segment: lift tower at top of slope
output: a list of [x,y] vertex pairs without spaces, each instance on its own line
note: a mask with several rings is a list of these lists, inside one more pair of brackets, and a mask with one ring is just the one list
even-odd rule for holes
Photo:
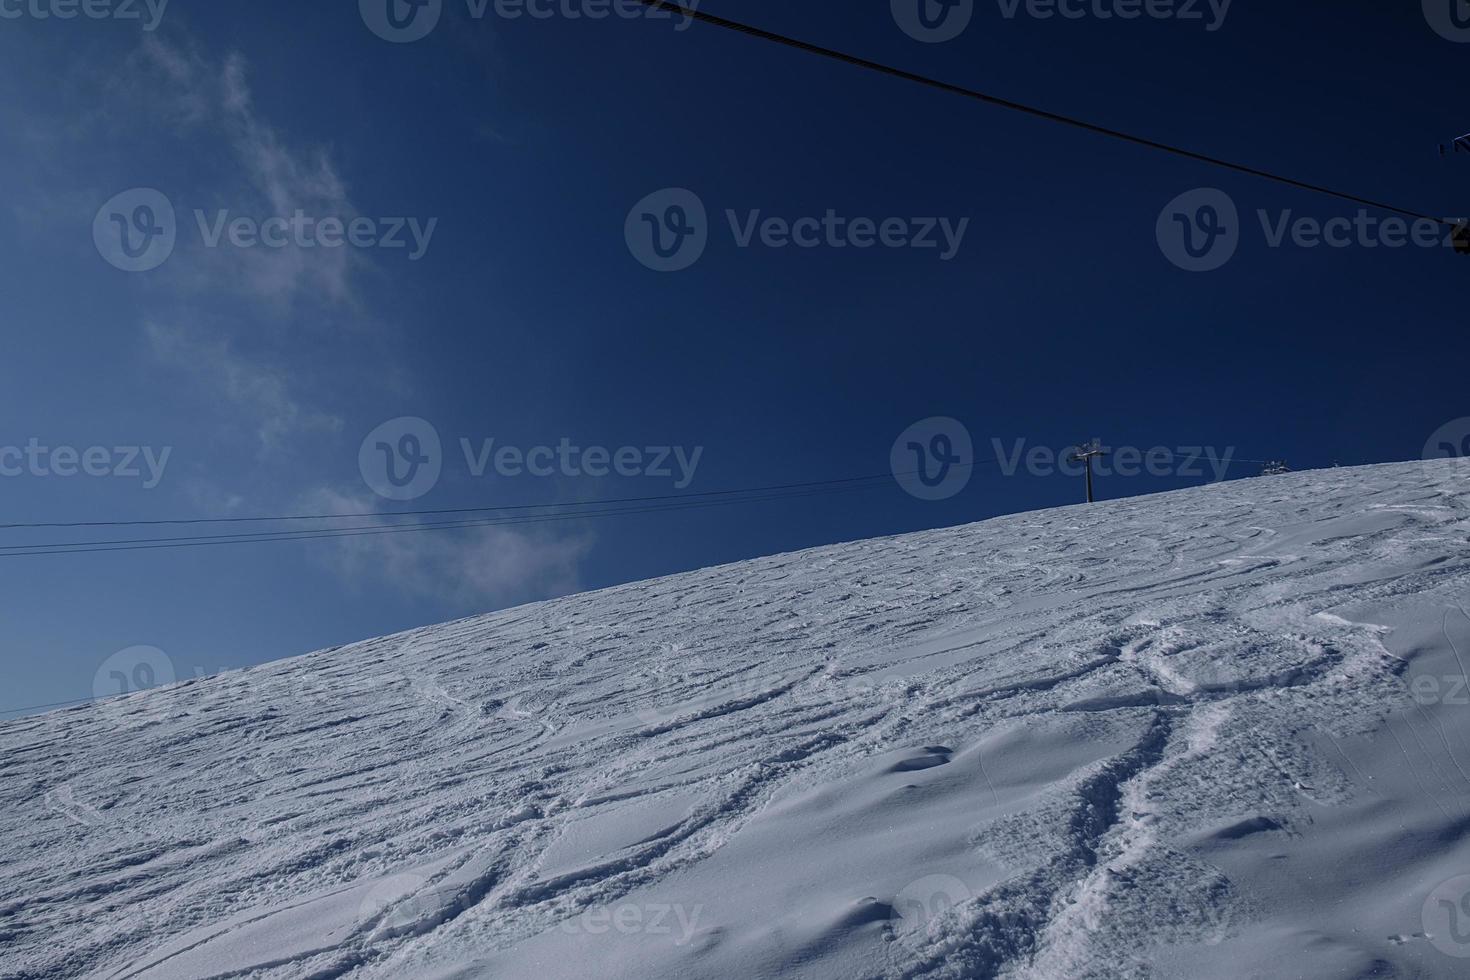
[[1089,444],[1083,444],[1075,447],[1075,452],[1068,458],[1070,462],[1084,462],[1086,479],[1086,498],[1088,503],[1094,503],[1093,476],[1091,462],[1093,458],[1108,455],[1108,451],[1100,448],[1099,441],[1095,439]]

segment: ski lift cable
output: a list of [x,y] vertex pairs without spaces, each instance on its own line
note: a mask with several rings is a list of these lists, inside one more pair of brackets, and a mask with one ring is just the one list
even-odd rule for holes
[[644,6],[676,13],[696,21],[961,96],[983,103],[1228,170],[1415,219],[1428,220],[1457,230],[1464,225],[1463,220],[1432,215],[1309,182],[1058,113],[843,52],[685,6],[673,0],[639,0]]
[[0,559],[124,551],[155,550],[191,547],[312,540],[485,527],[520,526],[595,518],[668,512],[784,500],[880,488],[882,482],[733,499],[692,501],[678,504],[503,518],[486,518],[444,522],[396,524],[345,528],[327,528],[217,535],[190,535],[165,538],[148,538],[0,546]]
[[[889,472],[850,477],[697,492],[600,499],[552,504],[503,505],[421,510],[373,511],[233,517],[57,522],[28,522],[0,523],[0,530],[48,528],[52,529],[104,527],[223,524],[316,521],[369,518],[419,517],[498,512],[520,512],[564,508],[688,500],[854,484],[879,479],[888,480],[898,476],[914,475],[918,471],[897,473]],[[953,466],[975,466],[987,461],[973,461],[968,463],[956,462]]]
[[[255,516],[251,517],[18,523],[0,524],[0,530],[141,527],[319,521],[350,519],[388,519],[500,513],[510,513],[518,516],[477,518],[458,521],[347,528],[333,525],[296,531],[271,530],[222,535],[192,535],[163,538],[116,539],[0,546],[0,558],[27,553],[50,553],[39,549],[81,548],[96,545],[122,545],[236,539],[243,543],[252,540],[299,540],[334,531],[356,531],[378,533],[519,523],[535,523],[550,519],[567,520],[684,509],[706,502],[735,504],[802,497],[847,489],[871,489],[920,472],[916,470],[880,473],[834,479],[690,493],[602,499],[563,504],[540,504],[400,511],[363,511],[333,514]],[[970,468],[1003,462],[999,458],[952,462],[954,468]],[[1274,461],[1231,457],[1222,464],[1266,464]],[[648,506],[607,510],[573,508],[606,508],[629,503]],[[1149,452],[1163,452],[1174,458],[1184,455],[1158,446]],[[530,511],[551,511],[547,513],[526,513]]]

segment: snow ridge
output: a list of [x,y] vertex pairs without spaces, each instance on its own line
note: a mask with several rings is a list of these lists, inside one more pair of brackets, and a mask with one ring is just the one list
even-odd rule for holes
[[784,555],[512,609],[98,704],[0,724],[0,978],[623,976],[627,977],[1259,977],[1458,976],[1466,924],[1444,919],[1470,866],[1470,697],[1463,658],[1470,645],[1470,498],[1454,461],[1291,474]]

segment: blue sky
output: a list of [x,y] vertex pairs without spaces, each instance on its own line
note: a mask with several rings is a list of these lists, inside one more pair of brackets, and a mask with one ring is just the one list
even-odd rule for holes
[[[1466,415],[1460,298],[1470,263],[1442,248],[1270,245],[1270,229],[1355,216],[1354,206],[1074,131],[698,25],[613,16],[595,20],[574,0],[514,19],[453,0],[422,40],[391,44],[370,31],[358,4],[169,2],[158,20],[38,17],[50,0],[0,3],[0,149],[7,173],[0,210],[0,295],[6,327],[0,447],[72,447],[78,459],[0,477],[5,522],[139,520],[558,503],[791,483],[885,472],[898,434],[933,416],[962,422],[979,458],[967,486],[941,500],[921,500],[893,482],[842,494],[594,520],[323,541],[0,559],[7,708],[88,696],[109,656],[141,645],[162,650],[177,677],[235,667],[544,597],[786,550],[1076,502],[1076,477],[1001,472],[991,442],[1056,449],[1095,435],[1110,447],[1209,447],[1305,467],[1418,458],[1432,433]],[[1101,17],[1117,0],[1068,7],[1080,17],[1033,17],[1025,4],[977,2],[963,33],[927,44],[901,30],[892,4],[704,2],[701,8],[1050,109],[1437,214],[1463,213],[1470,156],[1440,156],[1437,146],[1468,130],[1458,69],[1469,49],[1416,5],[1195,5],[1203,19]],[[427,420],[441,441],[438,481],[408,503],[376,495],[358,460],[368,433],[403,416]],[[1239,211],[1230,260],[1209,273],[1178,268],[1156,231],[1166,204],[1203,187],[1220,190]],[[109,263],[93,234],[136,219],[137,188],[159,192],[175,213],[172,250],[158,267],[130,273]],[[678,272],[648,269],[627,229],[662,220],[675,187],[704,208],[704,252]],[[602,447],[609,460],[550,476],[473,474],[459,440],[479,448]],[[845,231],[894,219],[894,239],[963,228],[954,247],[774,245],[831,213]],[[249,235],[299,211],[406,247],[263,245]],[[691,474],[620,476],[610,460],[627,446],[645,469],[659,446],[699,455]],[[1164,490],[1209,478],[1175,474],[1099,480],[1105,498]],[[103,532],[9,529],[6,545],[89,538]],[[140,476],[87,476],[79,461],[94,446],[93,469],[118,468],[132,446]]]

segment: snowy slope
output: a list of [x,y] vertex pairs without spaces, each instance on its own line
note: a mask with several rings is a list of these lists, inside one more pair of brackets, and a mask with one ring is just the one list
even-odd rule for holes
[[1470,478],[1452,461],[1301,473],[813,550],[537,604],[0,726],[0,977],[186,978],[191,977],[1452,977],[1470,974],[1470,873],[1470,700],[1461,663],[1470,650]]

